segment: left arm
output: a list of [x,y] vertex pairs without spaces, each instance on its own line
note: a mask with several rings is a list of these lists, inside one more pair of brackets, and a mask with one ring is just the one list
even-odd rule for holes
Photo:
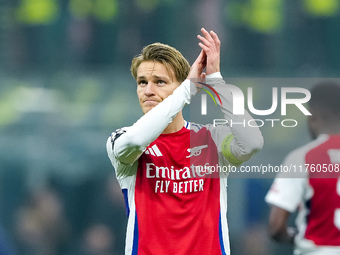
[[[230,125],[231,135],[228,129],[217,130],[216,140],[222,140],[220,149],[221,149],[224,156],[230,163],[237,166],[248,160],[257,152],[262,149],[264,141],[261,131],[258,127],[251,127],[247,125],[252,118],[246,110],[244,115],[234,115],[232,109],[233,96],[231,92],[232,85],[227,85],[224,81],[220,73],[220,41],[216,33],[212,31],[208,32],[203,28],[201,30],[204,36],[198,35],[199,43],[200,46],[206,54],[207,62],[206,67],[207,77],[207,83],[213,86],[220,96],[222,104],[218,102],[226,120],[230,123],[238,123],[236,128],[235,125]],[[222,135],[225,130],[225,136]]]
[[235,165],[239,165],[248,160],[257,152],[262,149],[264,141],[260,128],[248,125],[253,118],[245,109],[244,111],[244,115],[234,115],[232,111],[233,107],[232,105],[233,97],[230,87],[231,88],[236,86],[226,84],[219,73],[215,73],[207,76],[207,83],[211,84],[220,96],[222,104],[217,100],[225,119],[230,125],[231,134],[228,134],[222,138],[222,152],[229,162]]

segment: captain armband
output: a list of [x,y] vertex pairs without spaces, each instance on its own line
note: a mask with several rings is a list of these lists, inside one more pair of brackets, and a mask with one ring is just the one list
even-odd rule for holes
[[221,147],[223,156],[232,164],[236,166],[238,166],[242,164],[243,162],[235,157],[232,153],[230,149],[230,146],[231,142],[234,138],[235,137],[231,134],[224,138],[224,139]]

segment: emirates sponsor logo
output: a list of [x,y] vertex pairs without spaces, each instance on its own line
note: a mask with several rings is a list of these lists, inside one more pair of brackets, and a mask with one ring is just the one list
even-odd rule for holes
[[154,193],[187,193],[202,192],[204,189],[204,184],[207,179],[207,175],[210,175],[216,172],[220,166],[212,166],[207,163],[203,166],[194,166],[193,163],[190,167],[186,167],[176,170],[174,166],[169,167],[161,166],[157,166],[153,163],[146,163],[146,178],[151,179],[156,179],[154,185]]
[[201,166],[197,166],[191,165],[191,167],[185,167],[181,169],[175,169],[174,166],[169,167],[161,166],[157,166],[153,163],[146,163],[146,177],[149,178],[161,178],[173,180],[186,180],[184,179],[203,177],[208,174],[213,174],[208,165],[203,168]]

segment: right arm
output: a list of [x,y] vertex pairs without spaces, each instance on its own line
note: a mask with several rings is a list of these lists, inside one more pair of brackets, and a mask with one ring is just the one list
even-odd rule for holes
[[179,111],[181,111],[185,104],[190,104],[191,97],[195,95],[196,91],[195,85],[188,80],[185,80],[178,88],[174,90],[173,94],[168,97],[144,115],[128,129],[117,137],[117,132],[112,134],[108,140],[107,149],[110,158],[113,157],[126,164],[130,164],[137,160],[147,146],[157,138],[172,121]]
[[[304,201],[305,188],[308,184],[308,173],[289,173],[281,172],[276,177],[272,185],[265,198],[265,200],[270,206],[270,210],[268,226],[268,234],[275,240],[279,242],[293,243],[295,237],[298,232],[295,228],[288,226],[288,220],[291,214],[295,212],[301,202]],[[287,156],[282,165],[284,166],[297,165],[303,164],[304,152],[303,150],[294,150]]]
[[294,242],[295,235],[297,234],[297,230],[295,228],[289,227],[287,225],[288,220],[291,213],[288,211],[279,207],[272,205],[270,211],[269,221],[268,226],[268,232],[271,238],[278,242],[284,242],[293,244]]
[[265,198],[265,200],[270,206],[270,212],[268,226],[268,233],[270,237],[279,242],[293,243],[295,236],[297,233],[296,229],[288,226],[288,220],[291,214],[291,213],[295,212],[299,204],[303,201],[304,189],[306,178],[289,178],[282,173],[281,175],[279,174],[275,179],[272,185]]
[[191,99],[197,92],[195,84],[189,81],[190,79],[200,77],[205,67],[206,56],[202,50],[201,52],[191,67],[188,77],[179,87],[174,90],[173,94],[169,96],[139,119],[139,120],[126,130],[121,131],[117,135],[117,131],[111,134],[107,142],[107,151],[111,162],[117,161],[126,165],[131,165],[138,159],[148,145],[156,139],[173,120],[177,114],[181,111],[185,104],[190,104]]

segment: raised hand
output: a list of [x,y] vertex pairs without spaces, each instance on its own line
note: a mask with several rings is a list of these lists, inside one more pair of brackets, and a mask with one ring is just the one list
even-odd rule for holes
[[202,73],[206,66],[206,55],[204,51],[202,50],[199,55],[195,61],[192,65],[190,69],[189,75],[188,75],[187,79],[193,79],[204,78],[206,74]]
[[206,74],[208,75],[216,72],[220,72],[220,41],[216,33],[212,31],[209,32],[203,28],[201,30],[203,36],[199,35],[196,37],[200,40],[199,45],[202,49],[206,55]]

